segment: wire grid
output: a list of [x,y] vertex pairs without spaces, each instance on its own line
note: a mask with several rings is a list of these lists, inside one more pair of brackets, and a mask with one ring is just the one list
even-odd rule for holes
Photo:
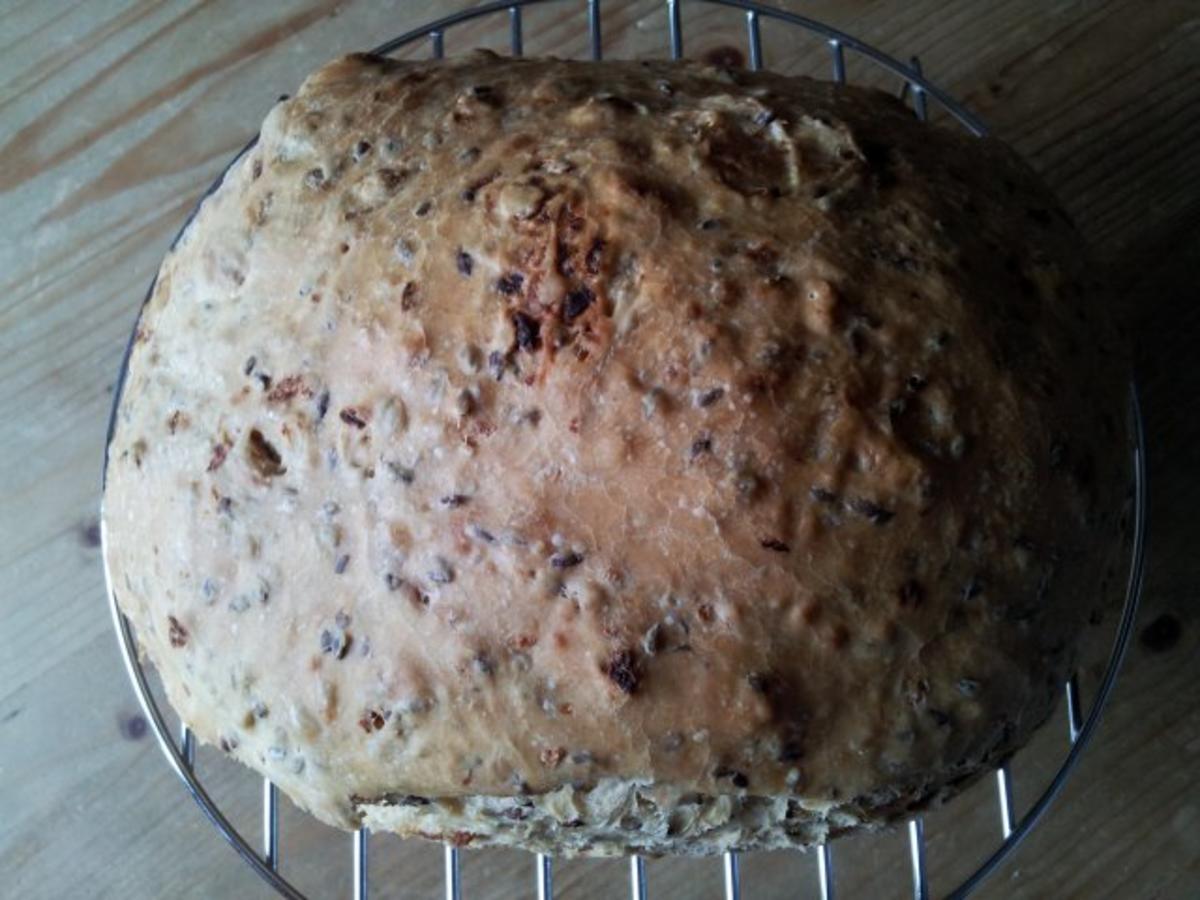
[[[1070,749],[1047,788],[1022,819],[1014,822],[1011,774],[1007,762],[995,771],[1000,844],[974,872],[946,896],[965,898],[1019,845],[1059,794],[1096,729],[1125,654],[1140,599],[1144,562],[1146,481],[1144,437],[1136,385],[1130,384],[1130,412],[1133,434],[1132,462],[1134,486],[1132,551],[1124,604],[1107,666],[1086,721],[1083,717],[1078,677],[1073,674],[1064,687]],[[305,900],[305,895],[280,875],[279,789],[268,779],[263,779],[261,852],[256,849],[234,828],[203,787],[195,771],[195,738],[188,726],[182,726],[177,743],[152,694],[129,622],[119,610],[106,566],[110,609],[129,677],[166,759],[210,821],[248,864],[283,897]],[[744,13],[749,67],[758,71],[765,66],[760,26],[764,19],[785,22],[826,40],[833,81],[845,84],[847,50],[873,63],[901,79],[900,97],[909,99],[918,120],[927,121],[929,100],[933,100],[966,130],[980,138],[988,133],[982,122],[924,77],[919,59],[913,56],[907,65],[844,32],[794,13],[743,0],[692,0],[697,3],[734,8]],[[380,45],[372,52],[386,55],[425,39],[433,59],[444,58],[446,30],[465,21],[496,15],[508,16],[510,54],[523,55],[523,7],[563,0],[518,0],[489,3],[444,17]],[[910,819],[907,826],[913,899],[925,900],[929,897],[923,817]],[[369,833],[364,827],[352,834],[352,897],[367,900],[369,893]],[[836,883],[832,848],[824,843],[815,849],[818,890],[822,900],[834,900]],[[604,57],[601,0],[585,0],[589,55],[597,61]],[[684,56],[681,1],[664,0],[670,58],[679,59]],[[444,849],[445,900],[462,900],[460,849],[447,844]],[[738,852],[726,852],[722,863],[725,900],[741,900],[741,863]],[[553,900],[553,859],[536,853],[533,878],[538,900]],[[629,889],[632,900],[647,900],[649,895],[644,858],[629,857]],[[132,347],[131,337],[119,375],[106,442],[105,469]],[[219,186],[227,171],[256,144],[257,137],[238,153],[201,199],[171,245],[178,242],[205,198]]]

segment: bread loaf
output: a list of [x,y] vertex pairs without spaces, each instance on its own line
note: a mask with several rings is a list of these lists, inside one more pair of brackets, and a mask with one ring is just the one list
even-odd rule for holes
[[269,114],[258,142],[231,171],[164,262],[136,333],[109,457],[103,523],[110,583],[178,712],[200,737],[265,775],[321,820],[475,845],[510,844],[557,854],[690,853],[796,846],[895,820],[944,797],[1021,746],[1053,707],[1083,628],[1114,579],[1127,454],[1122,357],[1097,308],[1078,235],[1048,192],[1006,146],[918,123],[899,101],[872,90],[689,63],[513,60],[481,53],[448,62],[405,63],[358,55],[327,64]]

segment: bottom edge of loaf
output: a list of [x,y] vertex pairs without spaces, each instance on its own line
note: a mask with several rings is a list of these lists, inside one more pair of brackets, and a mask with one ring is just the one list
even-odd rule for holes
[[568,785],[544,794],[517,796],[476,795],[444,798],[389,794],[372,798],[352,798],[363,825],[371,829],[474,847],[506,846],[563,857],[639,855],[714,855],[729,851],[799,849],[817,845],[845,832],[883,828],[934,798],[927,797],[887,798],[890,802],[868,810],[861,804],[809,800],[792,795],[703,794],[645,781],[605,779],[593,785],[578,787]]

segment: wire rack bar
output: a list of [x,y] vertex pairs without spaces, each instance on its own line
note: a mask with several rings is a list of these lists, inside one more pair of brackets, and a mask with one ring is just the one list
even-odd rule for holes
[[519,57],[523,55],[522,10],[520,6],[512,6],[508,9],[510,25],[510,47],[511,55],[515,57]]
[[[911,86],[914,111],[918,120],[924,122],[928,120],[927,99],[924,88],[918,83],[913,81],[907,81],[905,86]],[[916,73],[924,75],[919,57],[913,56],[910,60],[910,66]]]
[[552,860],[549,856],[539,853],[536,858],[536,883],[538,900],[553,900],[553,879]]
[[631,900],[647,900],[647,888],[644,858],[636,855],[630,858],[630,892]]
[[592,60],[597,61],[602,60],[602,40],[601,19],[600,0],[588,0],[588,25],[590,56]]
[[1002,837],[1006,840],[1013,832],[1013,801],[1011,777],[1008,764],[1004,763],[996,772],[996,777],[999,813]]
[[751,70],[758,71],[763,68],[763,60],[759,20],[759,13],[755,10],[748,10],[746,14],[747,38],[749,53],[749,62]]
[[458,848],[447,844],[444,848],[444,864],[445,900],[461,900],[460,860]]
[[667,0],[667,7],[670,53],[671,59],[676,60],[682,58],[683,52],[682,23],[681,25],[679,4],[678,0]]
[[[1051,783],[1024,818],[1013,825],[1010,776],[1006,767],[997,773],[1005,840],[975,873],[947,896],[966,897],[1019,843],[1058,795],[1097,726],[1128,645],[1144,577],[1146,476],[1143,425],[1135,387],[1130,387],[1133,428],[1134,534],[1125,605],[1105,675],[1085,720],[1075,676],[1066,683],[1068,726],[1073,746]],[[107,569],[108,602],[126,669],[165,758],[209,820],[258,875],[289,900],[305,900],[303,895],[278,874],[278,798],[273,784],[263,782],[263,854],[257,853],[217,808],[195,774],[195,736],[185,725],[174,742],[140,664],[130,623],[120,612]],[[710,4],[735,8],[745,12],[750,68],[759,69],[763,64],[760,21],[764,18],[790,24],[822,37],[830,46],[834,81],[846,83],[846,48],[902,78],[902,97],[911,91],[914,114],[924,121],[930,97],[970,132],[980,137],[988,132],[981,122],[944,92],[926,80],[916,56],[907,66],[852,36],[811,19],[747,0],[702,0]],[[389,41],[372,51],[382,55],[427,38],[433,58],[444,58],[444,31],[462,22],[497,13],[508,16],[512,55],[523,54],[522,8],[559,0],[499,0],[452,13]],[[908,823],[915,898],[928,897],[923,824],[919,818]],[[368,889],[368,832],[364,827],[354,834],[354,900],[366,900]],[[683,38],[680,0],[665,0],[671,58],[683,57]],[[458,849],[447,845],[444,852],[446,900],[462,900]],[[830,847],[821,844],[817,856],[821,900],[834,897],[834,871]],[[131,335],[120,370],[109,422],[105,453],[105,471],[133,343]],[[588,0],[589,49],[594,60],[602,57],[600,0]],[[728,853],[723,862],[726,898],[740,899],[740,865],[737,853]],[[540,900],[553,898],[551,858],[537,855],[537,893]],[[631,895],[636,900],[646,900],[645,862],[639,857],[630,858]],[[257,138],[245,146],[203,196],[201,202],[217,189],[228,171],[255,145]],[[170,246],[178,244],[201,206],[197,204]],[[146,301],[156,286],[152,283]]]
[[1066,700],[1068,723],[1068,733],[1072,745],[1078,741],[1082,727],[1082,720],[1080,694],[1077,674],[1073,674],[1066,684]]
[[843,45],[840,39],[832,39],[829,43],[831,51],[832,61],[832,69],[834,81],[840,84],[846,84],[846,76],[845,61]]
[[741,895],[740,878],[740,865],[738,852],[729,851],[724,854],[723,865],[725,900],[740,900]]
[[196,748],[194,734],[188,726],[185,724],[181,726],[181,751],[182,761],[184,765],[189,771],[194,769]]
[[369,868],[368,864],[369,832],[367,828],[363,827],[356,830],[353,834],[352,844],[353,856],[353,900],[367,900],[369,893]]
[[278,871],[279,867],[279,825],[278,794],[276,786],[268,779],[263,778],[262,810],[262,834],[264,862],[273,870]]
[[822,900],[834,900],[835,895],[834,872],[831,849],[827,843],[822,843],[818,848],[817,856],[819,895]]
[[[849,49],[884,69],[920,87],[968,131],[977,136],[986,136],[987,130],[982,122],[945,92],[903,63],[851,35],[817,20],[750,0],[700,0],[708,4],[733,8],[744,11],[755,10],[762,17],[792,25]],[[380,55],[388,55],[407,45],[458,24],[507,10],[513,6],[528,6],[559,2],[563,0],[496,0],[444,16],[377,46],[371,52]],[[668,14],[673,6],[678,18],[678,0],[668,0]],[[682,41],[678,49],[682,56]]]
[[908,828],[913,888],[912,895],[915,900],[928,900],[929,892],[926,865],[923,819],[918,817],[909,821]]

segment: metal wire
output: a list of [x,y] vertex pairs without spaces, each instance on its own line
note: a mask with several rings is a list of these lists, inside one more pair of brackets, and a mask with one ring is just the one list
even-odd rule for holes
[[631,900],[647,900],[647,888],[644,858],[636,855],[630,858],[630,870]]
[[353,834],[353,900],[367,900],[369,893],[369,874],[368,863],[369,831],[364,827],[356,830]]
[[515,57],[519,57],[523,55],[522,11],[520,6],[511,6],[509,9],[510,27],[510,52]]
[[909,821],[908,829],[913,888],[912,893],[914,900],[928,900],[929,894],[928,882],[926,870],[924,832],[923,819],[919,817]]
[[749,61],[751,70],[758,71],[763,68],[763,60],[759,22],[759,13],[755,10],[748,10],[746,14],[747,30],[747,40],[749,51]]
[[1012,786],[1007,762],[996,771],[996,777],[1001,831],[1002,837],[1006,840],[1012,833]]
[[598,61],[602,59],[602,40],[601,21],[600,0],[588,0],[588,23],[590,54],[591,60]]
[[264,861],[272,870],[279,871],[279,831],[278,798],[277,787],[268,779],[263,779],[263,855]]
[[683,54],[682,24],[680,18],[679,0],[667,0],[667,7],[670,51],[671,59],[676,60],[680,59]]
[[725,852],[723,862],[724,886],[726,900],[740,900],[741,893],[740,882],[740,872],[739,855],[735,852]]
[[839,84],[845,84],[846,80],[845,62],[844,53],[842,42],[838,39],[831,39],[830,46],[832,54],[832,60],[833,80]]
[[536,857],[536,883],[538,900],[553,900],[553,883],[552,860],[547,855],[539,853]]
[[[996,772],[1003,842],[969,878],[947,896],[954,898],[966,897],[1011,853],[1058,795],[1096,729],[1127,649],[1142,589],[1144,574],[1146,479],[1143,423],[1136,388],[1130,387],[1133,429],[1134,531],[1125,603],[1104,676],[1086,720],[1080,702],[1078,680],[1073,676],[1065,685],[1070,751],[1052,781],[1023,819],[1013,825],[1010,773],[1006,766]],[[263,853],[257,853],[219,810],[195,774],[195,737],[185,725],[175,743],[141,666],[130,622],[121,614],[107,567],[105,573],[110,612],[128,675],[165,758],[210,822],[253,869],[283,897],[304,900],[303,894],[279,875],[278,793],[268,780],[263,786]],[[845,33],[811,19],[746,0],[702,0],[709,4],[737,8],[745,13],[750,68],[759,70],[764,64],[760,31],[763,17],[790,24],[824,38],[830,48],[833,80],[845,81],[847,49],[902,78],[901,97],[910,96],[916,117],[926,120],[928,100],[933,100],[970,132],[980,137],[988,132],[981,121],[925,78],[916,56],[906,65]],[[462,22],[497,13],[508,15],[511,53],[516,56],[523,54],[522,7],[556,0],[510,0],[485,4],[448,15],[375,48],[383,55],[427,37],[433,59],[444,58],[444,31]],[[928,897],[923,822],[917,818],[908,824],[914,898]],[[368,898],[368,832],[364,827],[353,834],[354,900]],[[104,478],[136,328],[126,346],[114,394],[105,447]],[[461,900],[460,852],[448,844],[444,851],[446,900]],[[831,847],[821,844],[816,853],[821,900],[832,900],[835,890]],[[589,53],[594,60],[602,58],[602,20],[600,0],[587,0]],[[681,2],[665,0],[671,58],[683,56]],[[219,187],[227,173],[257,143],[257,137],[243,148],[208,189],[171,243],[172,250],[186,232],[205,199]],[[740,899],[740,862],[737,853],[727,853],[723,862],[725,893],[728,900]],[[538,900],[553,898],[552,859],[539,854],[535,862]],[[630,858],[630,889],[633,900],[647,900],[645,861],[637,856]],[[143,309],[155,289],[154,281],[143,299]]]
[[1078,740],[1082,728],[1081,709],[1077,674],[1071,676],[1065,687],[1068,724],[1068,734],[1072,745]]
[[185,724],[181,726],[181,754],[184,766],[190,771],[194,769],[196,748],[194,734],[188,726]]
[[[914,112],[919,121],[927,121],[928,117],[926,96],[924,88],[918,84],[911,82],[906,82],[906,85],[911,86],[913,97],[913,102]],[[919,74],[923,74],[919,57],[913,56],[910,60],[910,65],[913,70]]]
[[446,900],[461,900],[460,862],[458,848],[451,845],[444,845],[444,866],[445,896]]
[[818,847],[817,856],[819,893],[821,900],[834,900],[835,894],[834,873],[831,849],[827,843],[823,843]]

